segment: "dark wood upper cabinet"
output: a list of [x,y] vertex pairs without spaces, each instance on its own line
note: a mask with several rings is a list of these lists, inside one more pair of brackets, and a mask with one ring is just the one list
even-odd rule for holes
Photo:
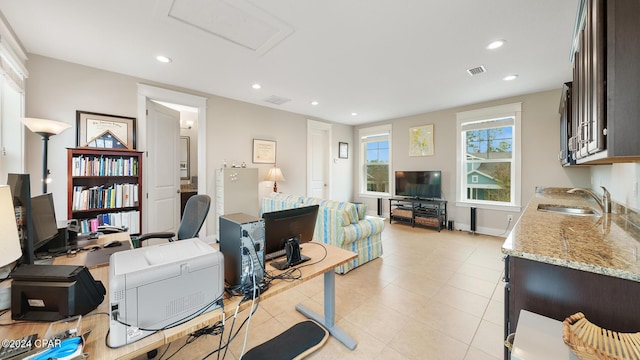
[[569,137],[566,148],[570,157],[578,164],[590,164],[640,161],[640,85],[640,12],[640,0],[582,0],[578,12],[574,43],[572,102],[571,107],[571,120],[563,123],[570,127],[565,132]]

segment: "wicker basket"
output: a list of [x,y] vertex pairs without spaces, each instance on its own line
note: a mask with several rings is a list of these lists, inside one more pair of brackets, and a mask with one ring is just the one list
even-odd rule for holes
[[602,328],[589,322],[581,312],[579,312],[563,320],[563,339],[580,360],[640,360],[640,333],[620,333]]

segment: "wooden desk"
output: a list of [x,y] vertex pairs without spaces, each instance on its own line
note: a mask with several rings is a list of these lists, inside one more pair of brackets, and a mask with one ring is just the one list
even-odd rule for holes
[[[85,352],[89,353],[92,359],[127,359],[146,354],[147,352],[179,339],[197,330],[214,324],[222,318],[223,314],[221,309],[213,310],[176,327],[155,333],[134,343],[115,349],[111,349],[106,346],[106,338],[109,328],[109,305],[108,292],[109,266],[102,266],[90,270],[95,279],[102,281],[107,291],[105,299],[97,308],[82,318],[82,330],[91,328],[93,332],[88,336]],[[323,317],[313,313],[300,304],[296,306],[297,310],[323,324],[329,329],[330,333],[340,340],[351,349],[355,348],[356,342],[334,324],[335,306],[334,268],[356,257],[356,254],[327,244],[322,244],[327,251],[326,257],[322,262],[301,268],[302,277],[298,280],[289,282],[285,281],[274,280],[268,290],[261,295],[263,300],[280,293],[322,274],[325,276],[325,313]],[[5,324],[15,323],[10,326],[0,326],[0,339],[15,339],[37,332],[42,339],[50,323],[21,323],[12,321],[10,311],[0,317],[0,323]],[[324,255],[323,247],[309,244],[304,246],[303,253],[311,258],[310,262],[304,264],[309,264],[321,259]],[[55,264],[72,265],[83,265],[86,258],[86,253],[80,253],[73,257],[60,257],[55,260]],[[237,296],[224,299],[226,316],[232,316],[242,297]],[[117,240],[125,241],[129,239],[127,233],[105,235],[99,239],[99,243]],[[239,306],[241,311],[250,307],[250,302],[245,302]],[[267,269],[277,274],[281,272],[267,265]]]

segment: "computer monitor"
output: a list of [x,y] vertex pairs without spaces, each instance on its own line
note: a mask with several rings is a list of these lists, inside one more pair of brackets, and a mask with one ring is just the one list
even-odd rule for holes
[[58,232],[54,206],[53,197],[51,193],[40,195],[31,198],[31,216],[33,223],[33,236],[30,236],[33,242],[33,248],[36,253],[38,249],[57,236]]
[[287,242],[292,238],[296,238],[300,244],[311,241],[313,237],[319,206],[317,205],[303,207],[263,213],[265,232],[265,261],[281,256],[286,254],[285,250]]

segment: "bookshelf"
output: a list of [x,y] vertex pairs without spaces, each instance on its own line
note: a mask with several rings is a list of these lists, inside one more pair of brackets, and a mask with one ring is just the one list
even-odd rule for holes
[[67,148],[68,180],[67,199],[68,219],[78,219],[82,232],[96,231],[98,225],[126,226],[131,234],[139,234],[141,230],[142,196],[142,152],[127,150],[110,150],[86,148]]

